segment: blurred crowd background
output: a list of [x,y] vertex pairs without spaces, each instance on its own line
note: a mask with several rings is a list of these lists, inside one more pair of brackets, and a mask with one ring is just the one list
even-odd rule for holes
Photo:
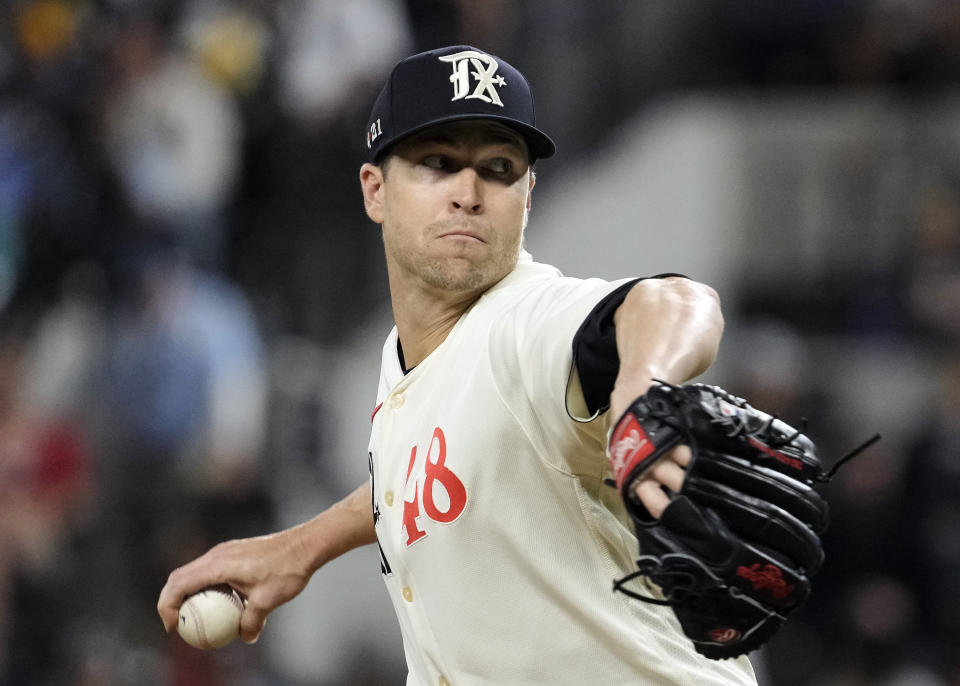
[[792,422],[805,417],[827,465],[877,431],[885,437],[824,488],[834,509],[826,563],[810,600],[754,660],[763,685],[960,685],[960,43],[960,5],[952,0],[484,0],[3,0],[0,4],[0,685],[118,684],[400,685],[406,677],[397,628],[371,551],[356,551],[319,572],[300,600],[275,612],[260,643],[201,654],[164,632],[153,607],[168,573],[222,539],[265,533],[307,518],[355,487],[366,475],[366,432],[389,313],[380,237],[363,212],[357,177],[368,108],[391,65],[408,53],[454,43],[472,43],[516,64],[534,84],[540,125],[558,142],[559,156],[540,163],[528,244],[533,255],[575,276],[619,277],[679,270],[716,286],[724,299],[729,333],[709,378]]

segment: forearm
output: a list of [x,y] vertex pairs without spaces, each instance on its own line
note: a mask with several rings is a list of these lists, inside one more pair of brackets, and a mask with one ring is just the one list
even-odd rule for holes
[[225,583],[237,590],[247,601],[241,617],[241,637],[247,641],[255,640],[262,629],[267,615],[278,606],[290,600],[301,592],[318,568],[352,549],[376,540],[371,504],[370,484],[364,484],[344,499],[307,522],[270,535],[228,541],[215,546],[205,554],[171,573],[158,601],[158,611],[169,632],[177,626],[179,608],[186,597],[208,586]]
[[704,372],[714,362],[723,330],[723,319],[717,294],[709,287],[684,278],[672,277],[664,279],[650,279],[639,282],[627,295],[614,317],[620,367],[611,398],[611,415],[618,418],[630,403],[649,388],[654,378],[674,383],[682,383]]
[[296,539],[312,573],[328,562],[353,549],[376,541],[370,485],[368,481],[346,497],[312,519],[294,527],[291,531],[296,534]]

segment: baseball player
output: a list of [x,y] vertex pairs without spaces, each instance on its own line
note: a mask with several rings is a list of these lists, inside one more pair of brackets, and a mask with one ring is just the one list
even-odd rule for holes
[[[609,484],[639,454],[619,429],[613,464],[607,454],[611,426],[657,383],[681,384],[706,370],[715,357],[724,326],[717,297],[710,288],[678,275],[616,281],[568,279],[551,266],[534,262],[522,247],[535,179],[533,161],[553,155],[555,143],[536,127],[532,94],[523,75],[504,60],[469,46],[453,46],[412,56],[397,64],[375,102],[365,133],[369,159],[359,171],[366,213],[382,230],[395,324],[386,340],[368,450],[371,479],[339,503],[306,523],[272,535],[223,543],[170,575],[157,606],[168,632],[176,626],[178,607],[186,596],[214,583],[229,583],[246,598],[240,637],[255,641],[270,611],[300,593],[315,570],[358,545],[379,544],[383,577],[402,629],[410,686],[502,684],[697,684],[756,684],[750,662],[744,655],[713,661],[696,649],[670,606],[634,601],[612,590],[612,581],[635,572],[638,545],[622,492]],[[666,449],[628,485],[630,498],[656,522],[682,490],[692,450],[683,443]]]

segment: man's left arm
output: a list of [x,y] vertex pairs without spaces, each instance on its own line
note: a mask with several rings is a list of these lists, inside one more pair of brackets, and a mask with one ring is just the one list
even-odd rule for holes
[[[626,293],[611,317],[619,365],[610,397],[612,426],[607,451],[615,481],[636,527],[639,549],[636,571],[615,582],[614,588],[638,600],[671,604],[683,630],[699,653],[713,659],[735,658],[763,645],[810,593],[810,579],[824,563],[821,535],[828,522],[827,504],[813,487],[829,480],[836,468],[868,444],[838,461],[830,472],[823,472],[813,442],[801,431],[715,386],[685,383],[706,370],[715,360],[724,325],[716,295],[710,288],[681,278],[642,280]],[[664,599],[654,599],[625,585],[642,575],[661,588]]]
[[686,278],[677,276],[641,280],[632,287],[614,314],[616,345],[620,360],[619,369],[610,399],[611,417],[618,418],[634,400],[647,391],[655,379],[680,384],[706,371],[716,358],[724,325],[719,298],[713,288]]
[[[706,371],[716,358],[724,325],[718,295],[709,286],[679,276],[641,280],[631,288],[614,314],[616,347],[620,360],[619,369],[610,398],[610,414],[613,421],[617,420],[638,396],[642,395],[655,383],[654,379],[681,384]],[[658,518],[671,500],[662,488],[678,493],[685,477],[684,469],[690,460],[689,446],[680,445],[664,456],[639,479],[633,490],[650,514]]]

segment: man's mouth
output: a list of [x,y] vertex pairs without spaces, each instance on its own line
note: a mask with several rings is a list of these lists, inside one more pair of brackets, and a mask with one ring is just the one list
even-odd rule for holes
[[458,230],[445,231],[440,237],[443,238],[450,238],[468,240],[474,240],[480,242],[485,242],[477,233],[467,230]]

